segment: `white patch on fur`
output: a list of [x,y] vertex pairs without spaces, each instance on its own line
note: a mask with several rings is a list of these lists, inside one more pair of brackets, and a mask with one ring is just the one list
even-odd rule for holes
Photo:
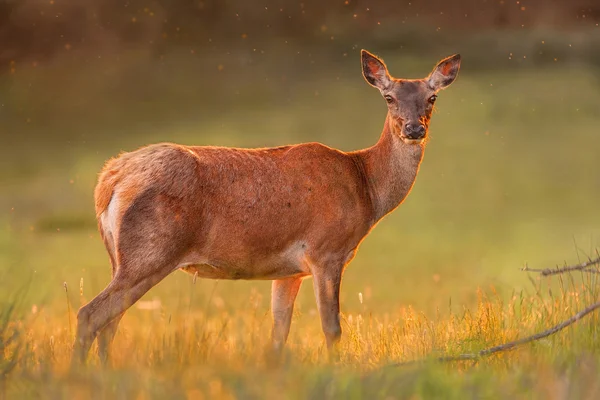
[[202,257],[195,260],[192,262],[184,262],[177,265],[176,269],[180,269],[192,266],[199,265],[209,265],[209,266],[214,268],[214,267],[208,264],[208,260],[206,258]]
[[425,139],[426,138],[416,139],[411,139],[404,136],[401,136],[401,138],[405,143],[409,144],[418,145],[423,143]]
[[119,205],[118,191],[114,191],[108,206],[104,212],[100,216],[100,218],[105,237],[114,237],[117,230],[117,216]]

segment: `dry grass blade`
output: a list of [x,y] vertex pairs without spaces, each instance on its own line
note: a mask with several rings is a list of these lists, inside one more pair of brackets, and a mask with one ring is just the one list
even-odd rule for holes
[[[509,350],[521,345],[545,338],[554,334],[578,321],[587,315],[600,308],[600,301],[593,304],[582,310],[570,318],[549,329],[524,338],[509,342],[482,350],[476,353],[472,353],[462,354],[455,356],[440,357],[432,360],[438,362],[449,362],[460,361],[477,360],[485,356],[500,352]],[[426,359],[406,362],[396,363],[388,365],[385,367],[401,367],[413,365],[429,361]]]
[[25,289],[23,288],[17,292],[13,299],[0,311],[0,380],[4,379],[16,366],[22,349],[22,343],[19,342],[23,335],[23,330],[13,324],[18,307],[21,305],[21,302],[24,297]]
[[539,273],[543,276],[547,276],[565,273],[575,271],[580,271],[594,273],[600,273],[597,269],[592,269],[592,267],[600,265],[600,256],[598,258],[581,263],[576,265],[559,268],[533,269],[526,266],[521,271],[531,272],[535,272]]

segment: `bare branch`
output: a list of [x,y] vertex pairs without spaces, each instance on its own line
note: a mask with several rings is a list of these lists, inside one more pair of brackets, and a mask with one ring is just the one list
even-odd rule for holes
[[[600,308],[600,302],[597,302],[582,310],[570,318],[549,329],[524,338],[509,342],[482,350],[476,353],[470,353],[453,356],[440,357],[432,360],[439,362],[470,361],[468,360],[476,361],[485,356],[512,349],[518,346],[548,337],[556,333],[578,321],[587,315]],[[414,361],[404,362],[391,364],[385,367],[403,367],[418,364],[428,360],[416,360]]]
[[537,272],[544,276],[548,276],[553,275],[560,274],[573,271],[580,271],[594,273],[600,273],[600,271],[593,267],[600,265],[600,256],[598,258],[581,263],[576,265],[559,268],[533,269],[526,266],[521,271],[532,272]]

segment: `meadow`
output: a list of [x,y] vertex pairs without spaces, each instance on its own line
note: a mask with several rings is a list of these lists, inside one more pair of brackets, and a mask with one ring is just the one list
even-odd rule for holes
[[[597,67],[575,63],[556,63],[539,67],[517,59],[500,70],[479,70],[465,62],[457,81],[439,96],[425,158],[414,189],[402,206],[376,226],[345,273],[341,296],[343,320],[340,361],[328,362],[310,280],[305,280],[296,304],[284,365],[273,369],[263,358],[270,336],[269,282],[192,280],[188,274],[176,273],[164,280],[126,314],[113,344],[112,365],[100,366],[93,347],[88,368],[68,371],[78,308],[98,293],[110,279],[109,261],[95,226],[92,195],[97,174],[107,158],[152,142],[260,147],[315,140],[348,151],[376,143],[385,117],[384,100],[361,79],[357,50],[332,62],[316,55],[286,74],[276,64],[244,65],[245,76],[237,76],[235,68],[245,62],[235,54],[208,67],[182,53],[158,62],[141,53],[82,65],[76,58],[57,61],[42,71],[26,64],[0,79],[5,96],[0,157],[0,318],[0,389],[0,398],[356,398],[597,398],[600,393],[599,317],[593,315],[549,338],[475,362],[435,363],[386,368],[393,363],[475,351],[546,329],[598,300],[597,275],[584,273],[545,278],[520,270],[526,264],[537,269],[594,258],[600,243],[598,200],[600,193],[600,114],[600,85]],[[394,76],[419,78],[429,72],[438,59],[415,59],[381,52]]]

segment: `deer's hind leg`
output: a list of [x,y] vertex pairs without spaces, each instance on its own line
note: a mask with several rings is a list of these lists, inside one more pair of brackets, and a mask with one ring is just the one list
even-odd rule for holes
[[117,332],[118,326],[125,312],[123,312],[111,321],[99,332],[97,337],[98,345],[98,354],[100,361],[104,364],[108,363],[110,355],[110,346]]
[[144,265],[144,270],[153,269],[153,274],[133,274],[123,269],[119,270],[113,279],[105,289],[91,301],[80,309],[78,313],[78,324],[73,357],[73,363],[84,363],[90,348],[95,338],[104,330],[100,344],[102,352],[106,351],[107,343],[114,334],[120,318],[125,311],[173,270],[171,262],[160,267]]
[[[120,318],[124,312],[154,286],[176,269],[182,256],[189,244],[186,240],[168,240],[177,236],[177,232],[181,230],[181,226],[174,219],[170,219],[163,213],[167,210],[151,192],[138,198],[123,216],[114,255],[116,266],[113,279],[103,291],[78,311],[78,324],[72,364],[84,363],[93,341],[100,335],[99,350],[103,353],[107,351],[108,344],[114,335]],[[157,226],[156,221],[161,219],[166,222]]]
[[[102,363],[106,364],[109,357],[109,347],[116,333],[120,321],[124,313],[122,313],[116,317],[100,330],[97,337],[98,343],[98,354]],[[109,255],[111,266],[111,281],[116,276],[117,267],[115,253],[115,245],[112,233],[107,231],[105,233],[102,224],[100,224],[100,228],[105,246]]]

